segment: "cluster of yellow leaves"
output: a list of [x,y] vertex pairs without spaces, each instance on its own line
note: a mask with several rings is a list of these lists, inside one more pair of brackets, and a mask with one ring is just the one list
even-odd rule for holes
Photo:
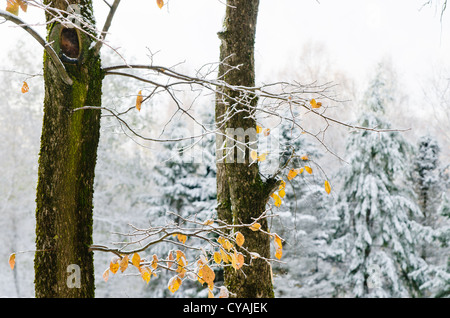
[[[287,178],[289,181],[293,179],[299,174],[303,173],[305,171],[309,173],[310,174],[312,174],[313,171],[311,167],[306,165],[302,168],[290,169],[287,175]],[[325,180],[324,184],[325,192],[326,190],[327,194],[330,194],[331,190],[331,188],[330,184],[328,180]],[[300,158],[305,161],[309,160],[307,156],[305,155]]]
[[281,180],[281,184],[280,184],[278,189],[278,193],[272,193],[271,196],[274,200],[274,202],[275,206],[279,207],[281,205],[282,201],[281,199],[285,197],[285,192],[286,182],[283,180]]
[[19,12],[19,8],[23,10],[22,11],[26,12],[27,11],[27,7],[28,5],[26,0],[7,0],[7,2],[6,11],[7,11],[17,16],[18,16]]

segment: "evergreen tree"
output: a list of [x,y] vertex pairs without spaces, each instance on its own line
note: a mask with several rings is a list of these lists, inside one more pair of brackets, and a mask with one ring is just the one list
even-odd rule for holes
[[[410,275],[416,270],[425,265],[423,259],[418,255],[415,229],[417,224],[409,217],[422,215],[420,209],[411,198],[408,185],[404,185],[406,181],[408,164],[408,152],[410,147],[398,132],[384,132],[361,131],[351,134],[347,144],[350,166],[343,172],[343,186],[340,201],[336,211],[342,222],[336,230],[337,238],[334,243],[334,248],[341,248],[346,251],[348,266],[345,282],[347,291],[354,297],[411,297],[422,296],[419,286],[423,281],[423,275]],[[381,67],[365,95],[365,101],[359,121],[366,127],[375,127],[379,129],[389,129],[389,123],[383,119],[384,108],[394,106],[394,91]]]

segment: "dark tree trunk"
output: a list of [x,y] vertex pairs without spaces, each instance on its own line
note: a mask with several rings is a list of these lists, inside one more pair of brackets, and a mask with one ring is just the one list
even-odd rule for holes
[[[35,288],[36,297],[94,297],[94,279],[93,254],[88,248],[92,244],[93,206],[93,185],[100,125],[100,110],[72,111],[83,106],[101,106],[101,88],[103,76],[99,57],[90,48],[91,37],[74,29],[67,29],[59,23],[48,25],[48,39],[65,64],[68,73],[73,81],[73,85],[67,85],[62,80],[48,55],[44,52],[44,71],[45,89],[44,112],[38,175],[36,223]],[[92,13],[92,1],[73,0],[68,3],[79,5],[84,19],[88,22],[94,24]],[[51,1],[52,7],[67,10],[67,1]]]
[[[224,154],[221,150],[221,136],[218,135],[217,191],[218,201],[218,217],[231,224],[246,223],[251,223],[263,213],[270,193],[271,187],[260,179],[258,164],[249,165],[249,150],[245,150],[245,162],[240,162],[238,156],[243,153],[237,150],[233,156],[228,156],[222,161]],[[231,85],[251,87],[255,85],[254,47],[259,0],[228,0],[227,5],[223,31],[218,34],[221,40],[220,56],[222,60],[227,58],[226,63],[221,66],[219,72],[219,77]],[[270,267],[264,260],[256,259],[251,261],[252,265],[242,267],[244,274],[229,267],[224,270],[225,283],[230,291],[234,293],[240,298],[273,297],[273,290]],[[222,94],[217,94],[216,109],[216,122],[220,123],[226,111],[233,107],[240,111],[229,118],[220,131],[225,134],[227,129],[249,132],[256,131],[256,121],[249,116],[252,106],[256,105],[258,99],[254,96],[246,96],[240,104],[235,101],[243,98],[238,92],[228,89],[222,92],[232,98],[224,98]],[[245,247],[264,257],[270,257],[270,238],[259,231],[255,232],[249,229],[241,229],[241,233],[245,236]],[[261,223],[263,229],[267,231],[267,223],[264,219]],[[227,64],[231,66],[239,66],[239,69],[230,70]],[[250,262],[250,255],[245,255],[246,263]],[[231,140],[227,139],[228,146]],[[246,137],[252,139],[252,135]]]

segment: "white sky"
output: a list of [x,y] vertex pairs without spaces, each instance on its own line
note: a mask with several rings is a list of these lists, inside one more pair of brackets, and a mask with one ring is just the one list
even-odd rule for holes
[[[445,12],[442,24],[440,20],[440,13],[434,5],[421,8],[425,0],[260,0],[256,46],[256,60],[258,64],[258,71],[270,73],[285,68],[293,57],[297,57],[306,42],[311,41],[325,44],[328,54],[337,67],[346,71],[355,78],[365,78],[376,63],[385,57],[390,57],[397,70],[404,76],[414,81],[428,76],[432,68],[450,64],[450,12]],[[219,52],[219,41],[216,34],[221,28],[225,8],[221,0],[171,0],[161,11],[156,5],[156,0],[122,1],[107,39],[113,47],[120,47],[120,51],[125,57],[132,56],[134,62],[140,61],[145,62],[146,47],[157,53],[154,63],[169,66],[184,61],[187,68],[197,68],[205,63],[217,61]],[[42,56],[42,48],[23,31],[17,28],[11,28],[12,24],[8,22],[0,25],[1,52],[0,69],[8,69],[8,61],[3,58],[8,48],[12,47],[17,38],[28,38],[27,43],[38,56]],[[95,10],[99,27],[102,26],[107,13],[105,4],[100,0],[95,0]],[[34,23],[44,16],[36,9],[30,8],[28,13],[19,13],[23,19]],[[40,27],[41,34],[45,33],[44,28]]]

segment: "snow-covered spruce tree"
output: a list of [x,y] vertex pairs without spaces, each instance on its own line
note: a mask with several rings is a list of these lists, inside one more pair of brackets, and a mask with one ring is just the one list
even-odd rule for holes
[[437,297],[448,296],[450,291],[449,287],[450,283],[450,270],[449,266],[450,260],[450,219],[446,211],[450,210],[450,206],[446,194],[448,191],[448,176],[445,172],[445,169],[440,167],[439,158],[440,148],[435,138],[429,136],[425,136],[419,139],[418,146],[416,151],[412,175],[418,202],[424,216],[416,219],[421,226],[417,227],[419,245],[422,258],[427,261],[427,266],[419,269],[413,274],[424,274],[428,276],[427,281],[420,287],[426,296]]
[[[421,215],[420,208],[410,196],[411,188],[405,183],[408,169],[408,152],[410,147],[398,131],[378,133],[369,131],[357,131],[350,136],[347,145],[350,165],[338,173],[343,176],[343,185],[339,202],[336,209],[341,221],[336,231],[337,239],[333,242],[334,248],[346,249],[347,272],[343,287],[347,296],[358,297],[422,297],[420,286],[423,282],[423,275],[409,275],[426,264],[417,251],[416,233],[414,233],[415,223],[410,217]],[[390,125],[383,117],[385,108],[395,106],[394,89],[381,66],[366,93],[361,115],[358,121],[365,126],[388,129]]]
[[[279,297],[329,297],[333,291],[328,275],[331,273],[331,265],[325,261],[330,233],[328,207],[332,205],[330,201],[331,197],[323,191],[323,183],[321,178],[317,178],[315,173],[310,174],[304,171],[287,182],[283,203],[274,212],[277,216],[270,225],[270,231],[278,234],[285,239],[283,251],[283,264],[273,264],[275,295]],[[315,144],[288,123],[284,121],[280,127],[279,137],[280,145],[279,165],[287,171],[294,169],[300,169],[306,165],[311,166],[314,170],[315,164],[321,155]],[[276,133],[272,132],[271,136]]]

